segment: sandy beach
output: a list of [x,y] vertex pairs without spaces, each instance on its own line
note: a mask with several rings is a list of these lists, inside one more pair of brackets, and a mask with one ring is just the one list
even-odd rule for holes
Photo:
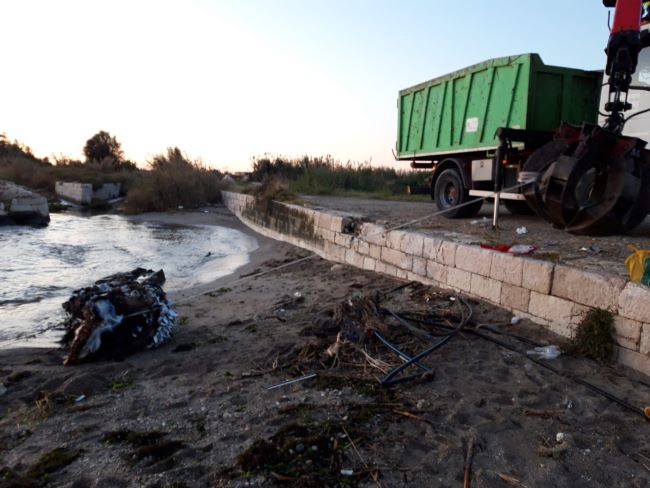
[[[314,258],[261,275],[257,274],[309,255],[305,251],[255,235],[259,245],[247,265],[213,283],[172,295],[179,316],[176,337],[160,349],[143,351],[120,362],[101,362],[62,367],[63,349],[25,348],[0,351],[0,486],[123,487],[365,486],[400,487],[642,487],[650,485],[650,425],[637,411],[650,404],[650,379],[618,365],[605,365],[565,355],[547,362],[556,372],[528,359],[525,353],[533,344],[563,344],[552,334],[524,320],[512,326],[510,313],[472,299],[467,303],[473,314],[470,323],[420,363],[431,372],[392,386],[381,386],[378,381],[402,360],[371,334],[358,342],[337,342],[337,333],[356,324],[354,315],[363,305],[372,328],[412,357],[432,344],[403,326],[389,312],[412,317],[432,317],[451,328],[467,313],[460,299],[445,292]],[[136,218],[186,223],[225,225],[253,234],[223,207],[215,207],[206,212],[147,214]],[[624,407],[572,378],[583,379],[629,404]],[[276,384],[314,374],[314,378],[271,389]],[[500,341],[502,346],[480,337],[476,332]]]

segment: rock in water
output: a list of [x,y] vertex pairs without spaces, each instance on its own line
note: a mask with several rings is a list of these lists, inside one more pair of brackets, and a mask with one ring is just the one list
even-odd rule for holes
[[64,323],[66,332],[62,341],[71,351],[64,361],[64,365],[72,365],[83,359],[88,360],[101,358],[120,359],[145,348],[154,348],[169,340],[173,334],[176,313],[171,307],[162,288],[165,278],[163,270],[155,271],[137,268],[132,271],[112,275],[99,280],[93,286],[75,290],[70,299],[62,305],[68,315]]

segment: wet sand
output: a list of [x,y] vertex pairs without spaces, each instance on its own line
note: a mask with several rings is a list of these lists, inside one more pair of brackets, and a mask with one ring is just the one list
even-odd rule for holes
[[[396,312],[430,314],[455,324],[459,309],[446,292],[414,285],[397,290],[404,282],[314,258],[259,277],[240,278],[257,270],[264,271],[306,255],[305,251],[257,236],[261,245],[243,269],[202,289],[176,295],[179,327],[174,340],[157,350],[148,350],[118,362],[100,362],[63,368],[64,350],[26,348],[0,352],[0,486],[128,487],[277,486],[414,486],[463,487],[466,469],[470,487],[644,487],[650,483],[650,426],[642,417],[515,352],[463,331],[422,361],[434,374],[390,387],[377,384],[386,369],[400,364],[399,357],[375,340],[341,346],[335,358],[324,353],[335,342],[338,329],[332,315],[337,304],[387,292],[380,306]],[[604,365],[564,355],[548,364],[591,382],[641,408],[650,403],[650,379],[618,365]],[[386,316],[375,326],[411,356],[429,345]],[[516,325],[499,326],[501,331],[515,333],[539,343],[558,343],[557,337],[524,320]],[[512,317],[504,310],[471,300],[475,323],[504,324]],[[238,229],[242,226],[223,209],[191,217],[196,223],[229,222]],[[316,372],[316,378],[271,390],[266,387]],[[523,353],[531,346],[509,336],[494,336]],[[170,214],[159,217],[190,223],[186,214]]]

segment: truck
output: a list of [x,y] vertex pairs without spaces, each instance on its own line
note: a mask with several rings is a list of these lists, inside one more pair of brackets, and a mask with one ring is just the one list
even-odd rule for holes
[[[605,1],[606,6],[615,6],[614,24],[608,45],[608,64],[605,71],[590,71],[546,65],[538,54],[528,53],[492,59],[401,90],[397,102],[398,113],[396,159],[410,162],[412,168],[429,170],[428,191],[440,211],[448,218],[472,217],[477,214],[486,199],[495,199],[493,225],[498,224],[500,202],[513,214],[537,213],[557,226],[577,234],[609,234],[630,231],[644,219],[650,209],[650,154],[645,148],[645,141],[650,140],[650,112],[638,109],[650,106],[650,50],[642,50],[643,45],[650,45],[649,25],[642,25],[640,0]],[[625,113],[633,108],[638,111],[630,115]]]

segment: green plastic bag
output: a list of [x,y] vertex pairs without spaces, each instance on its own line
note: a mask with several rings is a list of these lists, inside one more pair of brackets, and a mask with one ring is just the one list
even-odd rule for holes
[[628,256],[625,262],[629,274],[632,281],[638,282],[646,285],[650,285],[650,250],[641,250],[631,245],[627,246],[634,252],[629,256]]

